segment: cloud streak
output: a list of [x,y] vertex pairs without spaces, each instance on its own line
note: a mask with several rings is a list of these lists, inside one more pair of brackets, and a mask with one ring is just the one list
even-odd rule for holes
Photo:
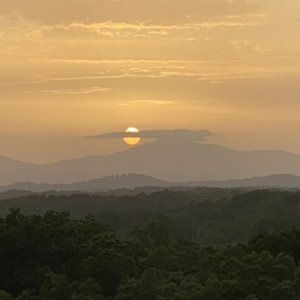
[[109,88],[93,87],[88,87],[90,88],[82,89],[74,89],[70,90],[66,89],[61,89],[43,90],[39,90],[25,91],[21,93],[23,94],[41,94],[60,95],[82,95],[98,93],[107,93],[112,91],[113,90]]
[[63,1],[57,0],[45,0],[41,1],[23,0],[0,0],[0,13],[5,14],[18,14],[25,18],[46,24],[61,24],[66,22],[70,23],[75,20],[83,21],[88,19],[91,23],[96,23],[109,21],[121,23],[140,22],[170,24],[203,21],[210,19],[229,17],[234,18],[240,16],[257,14],[262,5],[257,1],[235,0],[175,0],[171,1],[165,0],[121,0],[117,1],[107,0],[79,0],[81,1],[67,0]]
[[190,130],[186,129],[166,130],[160,129],[162,130],[145,130],[138,133],[113,132],[106,133],[94,136],[88,138],[105,139],[121,139],[125,137],[139,137],[143,139],[153,139],[161,141],[190,142],[202,142],[207,141],[205,140],[214,134],[207,130]]

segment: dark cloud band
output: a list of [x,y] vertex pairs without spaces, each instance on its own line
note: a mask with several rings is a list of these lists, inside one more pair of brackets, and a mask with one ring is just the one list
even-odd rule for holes
[[139,137],[145,139],[169,140],[190,141],[204,141],[213,134],[209,131],[205,130],[196,130],[178,129],[176,130],[148,130],[142,131],[138,133],[113,132],[106,133],[90,137],[90,138],[109,139],[118,139],[126,137]]

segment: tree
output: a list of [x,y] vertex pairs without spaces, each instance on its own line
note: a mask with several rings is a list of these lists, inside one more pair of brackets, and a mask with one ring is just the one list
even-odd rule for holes
[[72,289],[66,277],[67,276],[50,273],[46,275],[46,278],[40,290],[40,296],[42,300],[70,300],[72,296]]
[[0,290],[0,299],[3,300],[12,300],[14,299],[12,295],[2,290]]

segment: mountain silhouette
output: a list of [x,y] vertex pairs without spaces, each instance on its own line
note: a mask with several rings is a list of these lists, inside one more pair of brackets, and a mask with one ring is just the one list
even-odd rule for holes
[[238,151],[217,145],[193,142],[167,142],[157,141],[128,149],[124,151],[104,156],[90,156],[77,159],[60,161],[55,163],[39,165],[26,163],[4,158],[0,158],[0,185],[9,184],[22,181],[56,183],[68,183],[89,180],[117,174],[144,174],[167,181],[183,182],[188,181],[202,181],[238,179],[266,176],[276,174],[287,174],[300,175],[300,155],[278,150]]
[[[49,168],[45,165],[41,165],[29,163],[11,159],[6,157],[0,157],[0,185],[11,184],[16,182],[20,182],[27,181],[39,183],[40,182],[47,182],[51,183],[62,182],[70,182],[91,179],[92,174],[83,172],[70,172],[61,170],[57,170]],[[98,173],[94,178],[98,177]]]
[[261,189],[267,188],[290,189],[300,189],[300,176],[293,175],[287,174],[276,174],[274,175],[259,177],[249,178],[232,180],[216,181],[189,182],[183,183],[181,184],[188,186],[207,187],[230,188],[256,188]]
[[92,192],[97,192],[110,190],[123,189],[134,189],[138,187],[156,187],[169,186],[170,183],[152,177],[139,174],[126,174],[128,175],[107,176],[102,178],[68,184],[56,184],[42,183],[22,182],[16,183],[9,185],[0,187],[0,192],[17,191],[45,192],[46,191],[69,191]]
[[266,176],[271,174],[286,173],[300,175],[300,155],[297,155],[282,151],[238,151],[217,145],[190,142],[170,143],[155,142],[103,157],[88,157],[77,160],[66,161],[48,165],[50,169],[72,172],[83,172],[87,170],[94,173],[101,171],[105,173],[115,174],[126,173],[132,173],[145,174],[171,181],[211,180],[216,179],[223,180],[235,178],[242,178],[260,176]]
[[248,188],[263,189],[267,188],[292,189],[300,189],[300,176],[285,174],[279,174],[268,176],[233,180],[215,181],[175,182],[170,182],[157,179],[153,177],[147,176],[140,174],[122,174],[124,175],[108,176],[102,178],[67,184],[55,184],[43,183],[21,182],[0,187],[0,199],[15,198],[33,193],[50,192],[86,192],[90,193],[99,192],[106,192],[108,191],[112,193],[131,190],[137,193],[149,191],[149,189],[153,191],[158,191],[166,188],[170,190],[183,190],[197,187],[216,188]]

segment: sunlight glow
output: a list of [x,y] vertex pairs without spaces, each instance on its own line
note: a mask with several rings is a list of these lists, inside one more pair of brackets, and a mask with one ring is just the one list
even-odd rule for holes
[[[123,139],[124,142],[128,145],[133,146],[139,144],[141,140],[141,138],[137,136],[134,135],[140,131],[137,128],[133,127],[128,127],[125,132],[126,134],[126,135]],[[131,133],[133,134],[132,136],[130,135]]]

